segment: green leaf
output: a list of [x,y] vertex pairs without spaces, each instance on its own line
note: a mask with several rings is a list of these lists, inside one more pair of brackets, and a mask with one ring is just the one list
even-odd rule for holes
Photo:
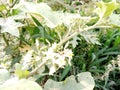
[[[31,15],[32,18],[35,23],[40,31],[41,35],[41,38],[42,36],[45,40],[45,29],[42,25],[37,19],[36,17],[35,19],[35,17]],[[47,34],[47,33],[46,32],[46,34]]]
[[115,39],[114,45],[115,47],[120,45],[120,36],[116,36],[118,37]]
[[15,51],[13,45],[10,45],[6,47],[5,48],[4,50],[6,54],[7,55],[11,54],[11,55],[15,53]]
[[20,78],[26,78],[28,76],[29,72],[30,71],[24,70],[22,70],[22,65],[21,65],[17,63],[15,66],[15,74]]
[[14,0],[9,0],[10,3],[13,3]]
[[36,19],[38,18],[35,18],[35,17],[31,15],[32,18],[36,25],[39,26],[43,27],[41,23]]
[[0,7],[0,12],[4,10],[6,10],[6,6],[3,4],[1,4]]
[[102,55],[119,55],[120,53],[119,51],[113,51],[111,52],[107,52]]
[[100,18],[106,18],[113,13],[113,11],[117,9],[119,6],[118,2],[117,4],[115,0],[110,1],[112,2],[107,2],[107,3],[102,1],[97,3],[98,8],[94,11],[99,15]]
[[91,69],[88,71],[92,72],[96,73],[96,72],[100,73],[104,73],[106,71],[99,69],[94,68],[96,69]]
[[104,57],[103,57],[92,62],[90,66],[99,65],[103,62],[108,59],[108,56]]
[[36,83],[36,82],[25,79],[17,80],[19,79],[13,78],[7,81],[2,85],[0,86],[0,90],[42,90],[41,86]]
[[65,81],[61,82],[57,82],[50,79],[45,83],[44,90],[93,90],[93,89],[95,85],[95,83],[93,78],[89,72],[85,72],[81,73],[77,75],[78,83],[76,81],[74,76],[73,75],[65,79]]
[[96,56],[100,56],[102,54],[107,50],[108,46],[107,46],[103,48],[96,53]]
[[20,55],[17,56],[13,59],[11,63],[11,67],[15,64],[19,62],[21,60],[22,56]]
[[32,38],[32,36],[37,34],[41,32],[40,31],[36,26],[27,26],[26,28],[29,32],[31,36]]
[[59,79],[60,82],[63,78],[65,78],[66,74],[67,75],[71,68],[71,66],[66,66],[63,71],[62,75]]
[[35,18],[35,17],[31,15],[31,16],[33,20],[37,26],[37,27],[40,31],[41,32],[35,35],[34,36],[34,37],[39,36],[40,36],[44,39],[44,43],[46,38],[47,39],[53,40],[54,39],[50,36],[45,28],[46,27],[43,27],[41,23],[36,19],[38,18]]

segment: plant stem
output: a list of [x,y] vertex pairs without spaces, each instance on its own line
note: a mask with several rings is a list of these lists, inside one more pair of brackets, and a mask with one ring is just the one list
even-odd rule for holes
[[8,10],[7,11],[6,17],[10,12],[11,10],[17,2],[19,0],[15,0],[11,6],[10,5]]
[[[92,26],[88,27],[84,29],[79,28],[81,29],[77,31],[72,34],[66,38],[61,41],[60,40],[60,44],[59,42],[58,45],[59,47],[63,45],[63,44],[71,39],[75,36],[79,35],[81,33],[79,32],[86,31],[97,28],[111,28],[113,26],[97,26],[100,20],[98,22]],[[27,78],[35,74],[38,70],[40,68],[45,64],[47,60],[44,60],[40,65],[30,72]]]
[[43,62],[38,65],[38,67],[37,67],[33,70],[31,71],[27,77],[27,78],[33,75],[45,64],[47,60],[44,60]]
[[5,42],[8,47],[9,45],[9,43],[5,36],[4,32],[3,35],[2,35]]
[[[74,37],[74,36],[79,35],[79,34],[81,31],[77,32],[75,32],[71,35],[65,39],[61,41],[58,45],[60,46],[64,44],[66,42]],[[30,72],[28,76],[27,77],[27,78],[35,74],[47,61],[48,60],[44,60],[40,65]],[[85,31],[96,28],[111,28],[111,26],[90,26],[92,27],[88,27],[83,30],[84,31]]]
[[78,32],[75,32],[71,35],[61,41],[58,45],[61,46],[66,42],[71,39],[75,36],[79,35],[81,33],[79,32],[85,31],[86,31],[97,28],[111,28],[113,26],[97,26],[93,25],[93,26],[88,27],[84,29],[81,31],[81,30]]
[[14,7],[14,6],[17,2],[19,0],[15,0],[11,6],[10,7],[10,8]]

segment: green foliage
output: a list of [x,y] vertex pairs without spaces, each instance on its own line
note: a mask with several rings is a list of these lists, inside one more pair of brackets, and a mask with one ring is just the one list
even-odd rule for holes
[[64,69],[62,74],[60,78],[59,77],[59,81],[62,81],[68,73],[70,71],[71,67],[72,66],[66,66],[65,69]]
[[113,0],[110,2],[106,3],[102,2],[102,1],[97,3],[98,8],[97,8],[95,12],[99,15],[100,18],[106,18],[110,15],[111,15],[112,12],[118,8],[119,4],[115,2],[117,1]]
[[33,16],[31,16],[33,20],[37,26],[37,28],[40,30],[36,33],[32,32],[35,34],[31,37],[36,38],[41,37],[42,38],[44,43],[45,43],[45,40],[48,39],[49,41],[54,39],[49,35],[48,30],[46,30],[46,28],[42,26],[42,24]]
[[0,12],[4,10],[6,10],[6,6],[3,4],[1,4],[0,7]]
[[[74,50],[74,54],[73,63],[75,67],[75,72],[78,73],[82,71],[90,71],[91,72],[95,74],[102,73],[104,74],[105,72],[105,66],[106,66],[114,59],[112,58],[116,58],[116,56],[120,54],[120,42],[118,41],[116,42],[120,36],[120,34],[119,36],[120,30],[118,29],[107,29],[109,30],[104,30],[104,34],[102,29],[100,32],[99,30],[99,43],[100,41],[101,45],[91,45],[87,43],[82,39],[78,44]],[[100,84],[98,86],[103,89],[103,86],[105,81],[99,80],[100,79],[96,80],[96,84]],[[79,71],[80,69],[81,71]],[[99,86],[100,85],[102,86]]]
[[[17,89],[15,88],[23,89],[27,89],[29,85],[31,90],[42,90],[42,88],[32,81],[29,81],[30,77],[40,84],[40,85],[44,87],[43,90],[53,90],[55,87],[59,90],[93,90],[94,86],[96,90],[101,89],[114,88],[114,84],[109,88],[110,82],[116,80],[114,75],[117,75],[116,69],[119,71],[119,59],[115,62],[116,57],[120,54],[120,20],[119,22],[120,17],[117,12],[119,8],[119,3],[115,0],[110,1],[106,0],[93,2],[95,1],[82,0],[79,2],[76,0],[54,0],[56,1],[50,0],[38,0],[34,1],[24,0],[10,0],[7,2],[0,2],[0,36],[0,46],[3,45],[4,49],[2,47],[2,55],[4,54],[3,58],[0,58],[0,66],[7,69],[12,72],[4,71],[4,73],[0,73],[0,90]],[[9,75],[14,77],[17,76],[20,80],[15,81],[18,83],[15,83],[7,85],[8,82],[5,80],[9,79]],[[3,78],[5,73],[7,78]],[[114,83],[119,86],[119,82]],[[85,85],[83,87],[81,83]],[[24,87],[18,87],[22,85]],[[37,87],[31,87],[35,85]],[[93,7],[89,6],[93,5]],[[24,80],[21,78],[25,78]],[[113,60],[115,63],[114,65]]]
[[29,72],[30,71],[24,70],[22,70],[22,65],[21,65],[17,63],[16,62],[15,69],[15,73],[18,77],[19,79],[24,78],[26,78],[28,76]]

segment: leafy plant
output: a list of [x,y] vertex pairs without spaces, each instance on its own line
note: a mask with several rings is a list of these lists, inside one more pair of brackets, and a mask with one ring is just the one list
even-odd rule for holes
[[[0,86],[1,90],[21,88],[20,89],[26,88],[29,84],[26,83],[24,87],[20,88],[19,86],[22,85],[26,82],[35,84],[37,89],[43,89],[34,82],[28,81],[32,76],[37,82],[40,78],[42,83],[45,90],[49,90],[50,84],[51,82],[56,86],[51,89],[56,87],[60,90],[71,88],[68,86],[73,86],[77,90],[81,89],[86,90],[88,85],[90,85],[91,90],[94,88],[94,81],[90,73],[93,73],[94,78],[95,77],[104,73],[105,73],[105,66],[115,57],[120,54],[119,46],[120,42],[119,43],[120,36],[119,38],[120,33],[119,28],[119,21],[114,22],[113,17],[119,18],[119,15],[117,15],[113,12],[119,7],[119,3],[116,2],[116,0],[112,0],[111,2],[107,2],[99,1],[101,2],[96,2],[94,10],[88,8],[83,9],[86,5],[78,4],[78,6],[81,5],[82,8],[78,8],[82,11],[78,11],[78,9],[74,9],[74,12],[67,10],[72,7],[68,5],[74,5],[72,1],[64,1],[66,2],[60,1],[53,2],[56,7],[56,2],[61,4],[59,5],[57,10],[53,11],[53,10],[48,4],[38,1],[42,3],[33,2],[29,2],[22,0],[9,0],[7,3],[3,1],[0,7],[0,22],[2,37],[6,44],[6,49],[5,47],[6,55],[11,55],[10,63],[4,63],[4,59],[0,61],[3,65],[6,64],[6,69],[7,67],[10,71],[12,68],[13,72],[9,74],[14,75],[19,78],[18,82],[14,88],[14,84],[10,87],[4,87],[5,83]],[[88,5],[92,4],[88,1],[83,2]],[[80,88],[81,83],[86,85]],[[69,75],[77,75],[76,77]],[[46,79],[41,79],[41,76]],[[9,39],[14,38],[13,41]],[[96,82],[99,81],[95,78]],[[59,10],[65,10],[63,11],[57,11]],[[83,72],[88,70],[89,72]],[[21,79],[25,77],[25,80]],[[84,83],[82,82],[87,82],[88,84]],[[81,81],[82,77],[84,79]],[[50,78],[54,80],[50,80]],[[84,76],[89,75],[86,77]],[[55,82],[60,81],[62,82]]]

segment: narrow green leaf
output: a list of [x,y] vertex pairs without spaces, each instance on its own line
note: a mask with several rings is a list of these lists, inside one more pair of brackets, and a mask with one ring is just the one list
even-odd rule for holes
[[62,75],[59,79],[59,81],[63,80],[63,77],[64,79],[66,75],[67,75],[71,68],[71,66],[66,66],[63,71]]
[[104,73],[106,71],[99,69],[91,69],[88,71],[92,72],[96,73],[96,72],[100,73]]
[[114,52],[107,52],[102,55],[119,55],[120,53],[120,52],[116,51],[112,51]]
[[96,53],[96,56],[100,56],[98,55],[103,54],[103,52],[105,52],[108,47],[107,46],[103,48]]
[[18,55],[20,56],[17,56],[13,59],[11,63],[11,67],[15,64],[19,62],[21,60],[22,56]]
[[6,52],[6,55],[12,54],[11,55],[15,53],[14,47],[12,45],[8,45],[10,46],[5,47],[4,51]]
[[41,23],[36,19],[38,18],[35,18],[35,17],[31,15],[32,18],[35,23],[39,29],[42,37],[44,40],[45,43],[45,30]]
[[107,60],[108,56],[102,58],[95,60],[97,61],[93,61],[90,65],[91,66],[98,65],[102,62],[106,60]]
[[35,18],[35,17],[31,15],[32,18],[36,25],[39,26],[43,27],[41,23],[36,19],[38,18]]
[[120,45],[120,36],[118,36],[115,40],[114,45],[115,47]]
[[43,39],[45,43],[45,39],[48,39],[53,40],[53,39],[48,33],[44,27],[42,25],[37,19],[36,17],[35,19],[35,17],[31,15],[31,16],[33,20],[37,26],[37,27],[40,31],[40,34],[34,35],[34,37],[39,36],[41,36]]

